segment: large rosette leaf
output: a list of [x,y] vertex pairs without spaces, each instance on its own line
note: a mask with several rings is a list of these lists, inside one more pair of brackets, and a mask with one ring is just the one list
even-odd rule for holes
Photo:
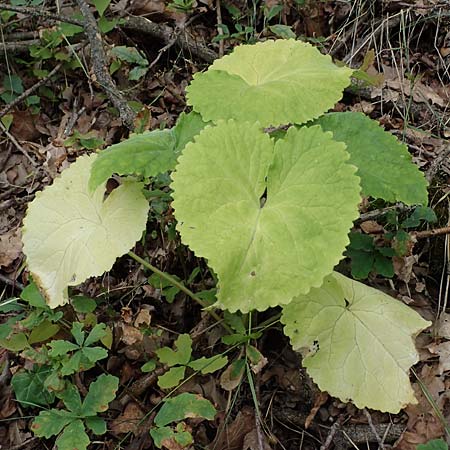
[[29,204],[27,214],[24,220],[23,237],[24,251],[30,271],[46,298],[48,305],[53,308],[68,302],[67,286],[75,286],[92,276],[98,276],[111,268],[117,257],[126,253],[140,237],[146,225],[148,210],[148,203],[142,193],[142,187],[140,183],[126,181],[104,200],[105,184],[101,184],[93,193],[89,193],[88,184],[91,167],[97,155],[81,157],[62,173],[61,177],[55,180],[53,184],[37,194],[35,200]]
[[151,177],[174,169],[177,158],[187,143],[204,128],[206,124],[198,113],[192,112],[188,114],[182,113],[173,129],[158,130],[132,135],[127,139],[100,152],[93,165],[89,185],[90,190],[94,190],[114,174],[125,175],[135,175],[147,177]]
[[262,126],[277,126],[282,124],[295,123],[301,124],[318,117],[334,106],[341,97],[343,90],[349,83],[352,70],[345,67],[338,67],[332,63],[330,56],[323,55],[312,45],[290,39],[264,42],[253,45],[242,45],[234,49],[233,53],[215,61],[205,73],[197,73],[187,91],[187,102],[207,120],[232,119],[253,122],[259,121]]
[[285,138],[276,143],[260,130],[259,124],[221,122],[215,127],[207,127],[184,149],[172,182],[175,214],[183,241],[199,256],[207,258],[219,279],[218,306],[231,311],[263,310],[271,306],[288,303],[295,295],[308,292],[312,286],[320,286],[323,279],[340,259],[348,241],[347,234],[353,220],[358,217],[357,205],[360,199],[359,179],[354,174],[357,169],[347,163],[348,156],[344,144],[333,141],[330,133],[325,133],[318,127],[289,130]]
[[290,338],[293,348],[303,353],[303,364],[320,389],[328,392],[346,402],[351,400],[359,408],[367,407],[396,414],[409,403],[417,403],[409,379],[408,371],[419,359],[412,339],[431,324],[407,306],[379,291],[335,272],[326,277],[322,286],[294,299],[290,304],[284,307],[281,320],[285,325],[285,332]]
[[350,162],[359,168],[357,174],[361,177],[362,195],[380,198],[390,202],[400,201],[409,205],[418,204],[427,205],[428,200],[427,187],[427,181],[416,165],[412,163],[412,159],[406,145],[397,140],[394,136],[387,132],[375,121],[361,113],[354,112],[330,113],[318,119],[315,123],[320,125],[324,130],[332,132],[335,140],[345,142],[347,150],[350,154]]

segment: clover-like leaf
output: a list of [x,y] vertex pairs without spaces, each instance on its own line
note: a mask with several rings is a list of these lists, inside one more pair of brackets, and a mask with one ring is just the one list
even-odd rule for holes
[[164,401],[164,403],[154,420],[155,425],[162,428],[172,422],[174,422],[188,418],[204,418],[212,421],[217,411],[211,403],[211,402],[199,395],[188,393],[183,393],[175,397],[170,398]]
[[141,191],[141,185],[134,182],[125,182],[115,190],[104,201],[104,186],[100,186],[92,195],[88,190],[88,183],[91,167],[97,156],[81,156],[52,185],[36,195],[35,200],[29,204],[27,215],[24,220],[23,236],[24,250],[30,271],[46,298],[48,305],[53,308],[68,302],[67,286],[78,285],[89,277],[100,275],[111,268],[117,258],[127,252],[140,237],[146,225],[148,210],[148,204]]
[[318,117],[332,107],[341,98],[343,90],[349,83],[352,70],[345,67],[338,67],[332,63],[330,56],[322,55],[313,45],[290,39],[264,42],[253,45],[242,45],[235,48],[233,53],[215,61],[205,73],[196,73],[190,86],[186,89],[188,102],[205,120],[234,119],[253,122],[259,121],[262,126],[277,125],[292,123],[303,123]]
[[218,306],[233,311],[264,310],[271,306],[286,304],[296,295],[308,292],[312,286],[320,286],[324,277],[333,270],[348,243],[348,231],[358,214],[357,205],[360,199],[359,179],[354,174],[356,168],[348,164],[344,144],[337,143],[318,127],[289,130],[285,138],[275,143],[255,125],[228,121],[204,129],[193,143],[187,145],[179,161],[172,183],[175,214],[183,241],[199,256],[206,258],[219,279]]
[[393,413],[397,412],[410,403],[417,403],[409,379],[408,371],[419,359],[412,339],[431,324],[405,305],[398,301],[379,291],[335,272],[326,277],[322,286],[311,290],[307,295],[297,297],[288,305],[284,307],[281,321],[285,324],[285,332],[290,338],[293,348],[303,353],[303,364],[320,389],[326,391],[345,402],[351,400],[359,408],[367,407]]
[[56,445],[59,450],[86,450],[90,442],[89,436],[86,434],[84,425],[81,419],[77,419],[67,425],[61,434],[56,441]]
[[161,363],[167,364],[170,368],[171,367],[177,364],[185,365],[190,361],[192,350],[192,340],[189,334],[180,334],[175,343],[177,350],[175,351],[168,347],[164,347],[155,351]]
[[175,127],[171,129],[159,130],[132,135],[127,139],[101,152],[92,167],[92,172],[89,182],[89,190],[94,190],[114,174],[125,175],[138,175],[146,177],[155,176],[173,169],[176,163],[176,159],[187,143],[191,141],[206,125],[199,114],[192,112],[188,114],[182,113],[179,118]]
[[40,413],[35,419],[31,427],[31,428],[36,436],[48,438],[52,436],[60,433],[65,426],[69,424],[76,419],[76,415],[68,411],[53,409],[49,409],[51,410],[41,411]]
[[359,168],[357,173],[360,177],[363,195],[383,199],[390,202],[402,202],[408,204],[419,204],[426,205],[428,201],[427,186],[427,181],[416,165],[412,163],[412,159],[406,145],[397,140],[394,136],[387,132],[375,121],[361,113],[353,112],[327,114],[315,121],[325,130],[332,132],[335,140],[344,142],[347,146],[347,150],[350,154],[350,162]]

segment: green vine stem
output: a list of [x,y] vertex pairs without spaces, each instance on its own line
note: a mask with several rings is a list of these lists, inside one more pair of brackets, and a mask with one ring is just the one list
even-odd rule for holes
[[178,281],[170,275],[160,270],[131,251],[129,251],[128,255],[137,262],[141,264],[141,265],[155,273],[175,287],[176,287],[187,295],[193,300],[205,309],[205,311],[219,323],[222,325],[222,326],[228,333],[233,334],[233,331],[215,311],[210,309],[207,304],[182,283]]

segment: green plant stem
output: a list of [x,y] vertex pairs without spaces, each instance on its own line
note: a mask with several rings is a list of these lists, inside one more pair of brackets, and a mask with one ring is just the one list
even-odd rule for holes
[[205,311],[219,323],[220,323],[227,332],[231,334],[234,332],[231,329],[216,312],[208,308],[208,305],[201,299],[197,296],[189,289],[185,285],[178,281],[170,275],[160,270],[131,251],[129,251],[128,255],[146,268],[150,270],[158,275],[163,278],[171,284],[176,287],[187,295],[193,300],[205,309]]

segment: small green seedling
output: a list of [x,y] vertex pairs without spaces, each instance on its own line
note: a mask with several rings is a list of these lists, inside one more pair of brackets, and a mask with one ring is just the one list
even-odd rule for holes
[[82,402],[79,391],[72,385],[63,391],[59,396],[67,409],[52,409],[41,412],[36,418],[31,427],[36,436],[41,437],[49,438],[53,436],[57,436],[56,443],[58,450],[86,450],[91,441],[86,431],[86,427],[96,435],[101,435],[105,433],[107,428],[106,423],[103,419],[96,415],[107,410],[109,402],[113,400],[118,387],[118,378],[110,375],[102,374],[89,386],[89,391]]
[[158,377],[158,385],[163,389],[168,389],[176,386],[184,379],[186,368],[188,367],[203,374],[212,373],[224,367],[228,361],[228,357],[219,355],[208,358],[204,357],[194,360],[192,358],[192,338],[187,334],[181,334],[175,342],[176,350],[166,347],[160,348],[155,352],[160,362],[170,367],[166,373]]
[[192,436],[183,420],[190,418],[202,418],[210,420],[214,418],[216,411],[213,405],[209,401],[198,395],[188,393],[184,393],[174,397],[165,400],[163,405],[154,420],[155,427],[149,430],[155,444],[159,448],[164,447],[168,449],[177,448],[184,448],[193,443]]

